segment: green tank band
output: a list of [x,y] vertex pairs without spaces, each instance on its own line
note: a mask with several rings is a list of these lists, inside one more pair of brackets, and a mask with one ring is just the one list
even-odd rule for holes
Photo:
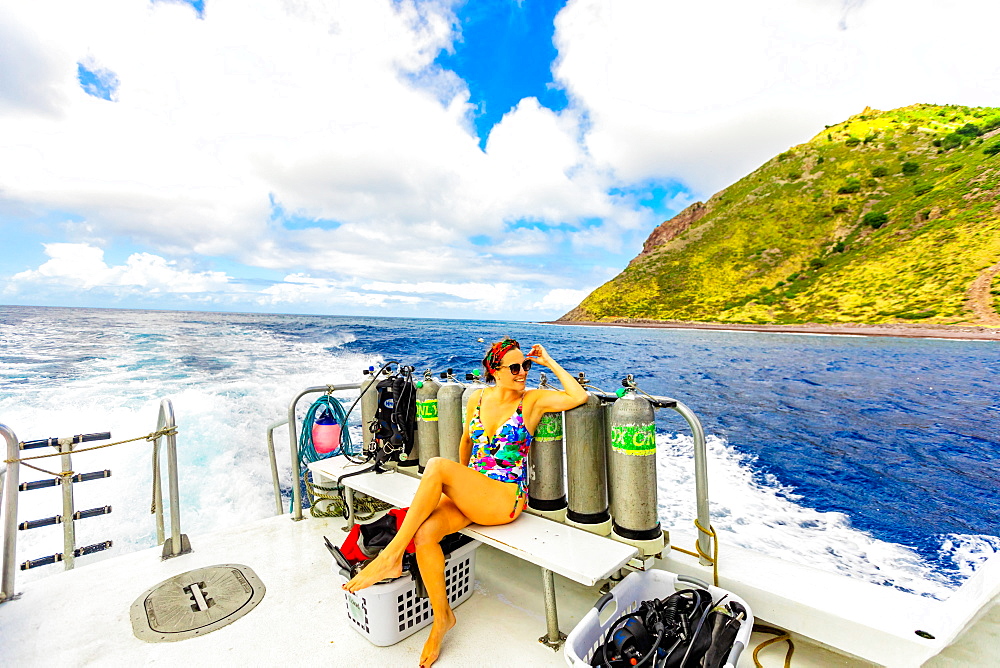
[[438,421],[438,399],[430,399],[432,400],[416,401],[417,415],[418,420],[427,422],[434,421]]
[[535,442],[555,441],[563,439],[563,428],[561,415],[557,413],[544,413],[536,429],[534,437]]
[[654,454],[656,450],[655,425],[651,424],[643,425],[614,425],[611,429],[611,444],[614,451],[628,455],[642,456]]

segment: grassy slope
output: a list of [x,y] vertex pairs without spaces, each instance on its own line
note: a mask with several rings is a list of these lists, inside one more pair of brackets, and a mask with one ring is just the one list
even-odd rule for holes
[[[774,158],[708,201],[711,211],[678,238],[637,259],[622,274],[593,292],[570,317],[600,320],[627,318],[762,323],[837,322],[881,323],[892,322],[957,323],[975,320],[965,304],[969,285],[981,271],[1000,260],[1000,154],[988,156],[982,150],[1000,141],[996,131],[966,139],[965,145],[942,149],[933,144],[970,122],[982,126],[1000,115],[1000,109],[916,105],[888,112],[867,110]],[[889,221],[877,230],[862,221],[866,212],[886,213]],[[837,194],[850,177],[861,181],[858,193]],[[916,162],[919,170],[910,176],[902,173],[903,162]],[[1000,290],[994,289],[994,304],[1000,308]]]

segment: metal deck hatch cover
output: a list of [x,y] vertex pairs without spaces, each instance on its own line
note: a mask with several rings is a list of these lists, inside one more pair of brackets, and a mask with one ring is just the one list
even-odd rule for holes
[[238,619],[253,609],[264,596],[265,588],[262,582],[248,566],[236,564],[223,564],[188,571],[157,584],[139,596],[130,608],[130,616],[135,637],[148,642],[171,642],[209,633]]

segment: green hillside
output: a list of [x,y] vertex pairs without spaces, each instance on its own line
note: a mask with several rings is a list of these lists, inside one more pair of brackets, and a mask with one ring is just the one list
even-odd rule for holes
[[1000,108],[916,105],[887,112],[867,110],[768,161],[754,172],[707,200],[691,207],[653,231],[642,252],[621,274],[593,292],[563,320],[609,320],[642,319],[757,323],[916,323],[1000,325],[1000,280],[992,281],[1000,266]]

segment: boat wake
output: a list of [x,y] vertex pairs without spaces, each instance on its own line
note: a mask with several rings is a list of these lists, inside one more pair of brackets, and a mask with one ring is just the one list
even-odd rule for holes
[[[728,543],[796,563],[921,595],[944,599],[974,572],[976,566],[1000,550],[1000,539],[995,537],[951,534],[940,536],[939,558],[933,563],[925,559],[912,547],[880,540],[852,526],[849,516],[838,512],[822,512],[806,506],[803,498],[792,489],[779,483],[772,475],[759,473],[754,465],[754,457],[737,451],[721,438],[707,436],[709,492],[712,522],[722,545]],[[692,437],[684,435],[658,434],[658,497],[661,522],[665,528],[675,527],[690,530],[695,512],[695,490]]]

